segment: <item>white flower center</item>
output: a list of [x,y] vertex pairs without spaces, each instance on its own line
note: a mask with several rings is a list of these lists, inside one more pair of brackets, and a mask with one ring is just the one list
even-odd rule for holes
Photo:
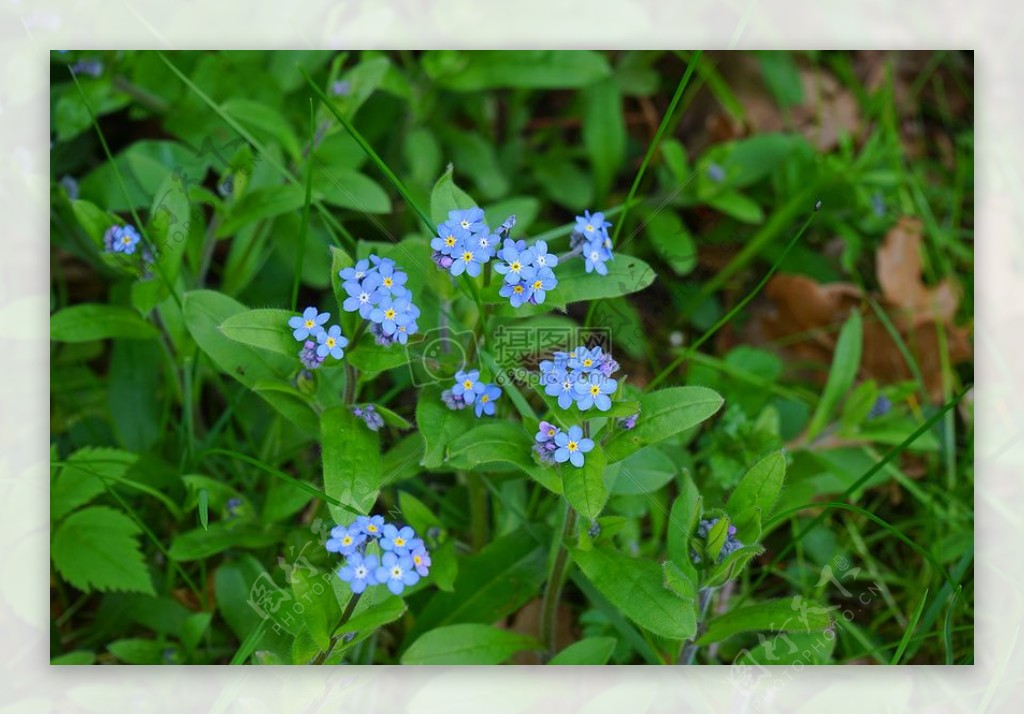
[[391,568],[391,577],[394,579],[401,579],[403,575],[403,571],[401,567],[396,565]]
[[367,568],[364,566],[357,566],[354,571],[355,577],[360,580],[365,578],[368,572]]

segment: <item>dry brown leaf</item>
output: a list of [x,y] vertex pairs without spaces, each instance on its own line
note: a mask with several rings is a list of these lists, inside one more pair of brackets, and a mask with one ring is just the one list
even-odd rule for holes
[[945,280],[934,288],[929,288],[922,282],[922,264],[920,252],[922,237],[922,225],[918,219],[903,217],[888,233],[876,256],[876,273],[885,301],[900,311],[900,315],[916,325],[935,320],[948,321],[952,319],[959,304],[959,296],[951,281]]

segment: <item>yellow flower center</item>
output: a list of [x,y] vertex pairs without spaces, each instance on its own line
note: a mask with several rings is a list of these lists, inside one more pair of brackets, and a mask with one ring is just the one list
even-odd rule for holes
[[463,385],[465,389],[470,389],[474,386],[472,381],[468,379],[464,381]]
[[556,433],[555,428],[554,430],[553,428],[548,430],[548,435],[550,436],[554,436]]
[[593,363],[593,361],[589,358],[588,358],[583,361],[583,366],[586,367],[591,367]]
[[587,224],[585,228],[586,232],[590,232],[594,231],[594,226],[591,224]]
[[591,385],[590,389],[590,393],[592,396],[596,396],[600,394],[600,386],[595,384],[596,385]]
[[371,523],[367,527],[367,531],[371,532],[372,533],[376,533],[378,529],[376,525]]
[[517,284],[513,288],[513,292],[517,294],[521,294],[524,290],[522,286]]
[[390,320],[394,319],[396,314],[394,309],[388,308],[390,309],[385,310],[384,314],[386,319]]
[[578,444],[574,441],[570,441],[567,445],[567,449],[571,452],[575,452],[578,448]]
[[519,261],[514,261],[510,266],[510,270],[517,273],[521,271],[522,266]]
[[326,341],[326,344],[329,348],[333,348],[336,344],[336,340],[332,337],[328,337]]
[[123,237],[122,242],[125,244],[129,244],[132,242],[131,237],[127,235]]
[[403,538],[399,537],[395,537],[393,541],[393,542],[396,547],[400,547],[404,546],[406,542]]
[[346,535],[342,540],[342,544],[346,546],[350,545],[353,541],[353,539],[350,535]]
[[448,247],[453,247],[456,243],[456,238],[452,235],[450,235],[445,238],[445,245]]
[[383,279],[383,285],[388,288],[392,287],[393,283],[393,279],[391,277],[387,277]]
[[308,330],[308,328],[313,328],[315,325],[315,321],[313,320],[306,320],[305,322],[305,326]]
[[472,252],[468,251],[465,251],[462,255],[462,260],[467,263],[473,260],[473,256]]
[[489,402],[489,396],[485,394],[481,396],[481,402],[485,403]]
[[418,555],[412,557],[414,562],[417,566],[422,564],[422,557]]
[[533,289],[538,290],[542,288],[542,280],[538,280],[533,283]]

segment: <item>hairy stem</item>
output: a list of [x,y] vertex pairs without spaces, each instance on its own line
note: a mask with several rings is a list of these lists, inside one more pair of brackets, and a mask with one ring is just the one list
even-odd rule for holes
[[569,505],[568,507],[562,532],[556,538],[557,551],[553,561],[542,599],[541,641],[546,649],[546,660],[554,655],[557,612],[563,582],[569,563],[569,556],[566,544],[574,532],[577,519],[577,512]]
[[682,648],[679,658],[678,663],[682,665],[692,665],[699,648],[696,642],[706,629],[706,618],[713,591],[713,589],[705,587],[699,590],[699,609],[700,613],[697,626],[697,630],[693,638],[687,641]]
[[327,648],[316,656],[310,663],[314,665],[320,665],[324,663],[343,636],[339,629],[350,619],[359,601],[361,594],[353,594],[350,598],[348,603],[338,622]]

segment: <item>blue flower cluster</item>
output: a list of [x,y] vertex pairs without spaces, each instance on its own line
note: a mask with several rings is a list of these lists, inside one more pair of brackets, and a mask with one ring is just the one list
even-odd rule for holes
[[[348,583],[354,594],[362,594],[368,586],[385,585],[394,595],[400,595],[406,587],[416,584],[420,578],[428,575],[431,559],[422,539],[418,538],[410,526],[401,527],[385,522],[381,515],[359,517],[350,525],[334,527],[325,546],[327,551],[340,554],[346,558],[345,563],[337,572],[341,580]],[[367,553],[371,544],[375,544],[380,553]]]
[[360,260],[353,266],[339,271],[343,289],[348,295],[342,306],[346,312],[358,312],[361,317],[371,322],[370,332],[374,335],[377,343],[385,346],[396,342],[405,345],[410,335],[415,334],[418,329],[416,321],[420,315],[420,310],[412,301],[411,291],[406,287],[408,276],[391,259],[370,255],[368,259]]
[[362,406],[353,406],[350,408],[354,415],[362,419],[370,430],[375,432],[380,430],[384,426],[384,421],[382,417],[376,410],[373,404],[367,404]]
[[450,211],[448,220],[438,226],[437,236],[431,241],[432,259],[439,268],[450,271],[454,277],[465,273],[472,277],[479,276],[482,267],[496,257],[495,271],[505,277],[498,294],[509,299],[512,306],[517,308],[526,303],[540,304],[546,300],[547,292],[554,289],[558,282],[552,269],[558,264],[558,257],[548,251],[546,242],[538,241],[528,248],[525,240],[512,240],[509,235],[515,224],[515,216],[510,216],[493,234],[484,220],[484,212],[478,208]]
[[105,250],[112,253],[120,253],[128,255],[134,254],[138,245],[141,241],[141,237],[137,230],[130,224],[112,226],[105,233],[103,238]]
[[606,262],[613,259],[612,244],[608,231],[611,224],[605,220],[603,214],[599,212],[592,214],[586,210],[583,216],[577,216],[574,230],[570,238],[570,246],[572,250],[581,254],[585,260],[585,269],[587,273],[596,272],[601,275],[607,275],[608,271]]
[[611,407],[611,396],[617,390],[618,382],[610,377],[619,369],[618,363],[598,346],[589,349],[585,346],[579,346],[568,352],[555,352],[554,359],[540,362],[541,382],[547,395],[556,397],[560,408],[567,409],[574,403],[583,412],[595,406],[599,411],[608,411]]
[[504,393],[498,385],[481,381],[479,377],[479,370],[457,371],[454,380],[454,385],[442,392],[441,399],[450,410],[460,410],[474,404],[476,417],[480,417],[484,415],[491,416],[495,414],[495,403]]
[[301,315],[294,316],[287,322],[296,341],[303,342],[303,347],[299,353],[300,362],[309,369],[317,369],[329,355],[337,360],[343,359],[344,349],[348,344],[348,340],[342,333],[341,327],[337,324],[324,329],[324,326],[330,318],[330,313],[320,313],[317,307],[311,306],[305,309]]
[[582,467],[585,461],[584,455],[594,449],[594,441],[584,436],[581,426],[573,426],[565,431],[546,421],[542,421],[535,437],[534,449],[541,461],[549,464],[569,462],[576,467]]
[[[717,559],[719,564],[725,557],[744,546],[735,536],[737,530],[735,525],[730,524],[728,528],[727,537],[725,542]],[[698,537],[706,540],[712,529],[719,520],[717,517],[712,519],[701,519],[698,525],[697,532]],[[698,565],[701,561],[700,555],[695,550],[691,549],[690,557]]]

